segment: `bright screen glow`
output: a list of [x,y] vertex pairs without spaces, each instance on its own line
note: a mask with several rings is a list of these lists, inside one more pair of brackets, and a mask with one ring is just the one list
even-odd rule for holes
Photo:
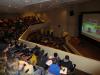
[[85,14],[83,15],[82,26],[82,34],[95,40],[99,42],[100,42],[100,14]]

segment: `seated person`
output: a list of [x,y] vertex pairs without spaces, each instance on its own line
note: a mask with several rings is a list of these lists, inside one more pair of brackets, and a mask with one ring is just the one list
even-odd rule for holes
[[15,59],[11,59],[7,62],[6,66],[6,70],[7,74],[5,75],[15,75],[19,68],[19,64],[17,59],[13,58]]
[[37,57],[34,53],[31,58],[29,60],[30,63],[35,66],[37,63]]
[[71,62],[68,55],[67,54],[63,60],[61,60],[61,62],[62,66],[67,67],[69,72],[72,72],[74,69],[76,65],[74,65],[73,66],[72,61]]
[[26,75],[34,75],[34,70],[33,65],[32,65],[28,63],[29,64],[26,64],[24,68],[24,73],[25,71]]
[[48,53],[46,53],[40,58],[42,59],[38,60],[38,65],[44,68],[46,68],[46,62],[48,59]]
[[52,63],[48,69],[48,74],[46,75],[60,75],[60,66],[58,65],[56,59],[54,62],[53,60],[53,65]]
[[27,48],[23,50],[23,52],[25,55],[29,55],[29,51],[30,53],[29,48]]
[[45,75],[45,71],[43,67],[38,66],[34,66],[36,67],[35,73],[34,71],[34,75]]
[[49,56],[48,61],[47,59],[46,65],[50,66],[53,62],[54,61],[55,61],[59,64],[60,63],[60,59],[57,53],[53,53],[55,54],[53,56]]
[[59,58],[58,53],[54,53],[54,58],[57,58],[55,59],[60,60],[60,56]]
[[26,62],[22,60],[19,60],[19,70],[21,75],[25,74],[26,75],[34,75],[34,69],[32,64],[31,66],[31,64]]
[[60,61],[60,56],[59,58],[58,53],[54,53],[52,60],[57,62],[59,65]]
[[53,63],[53,62],[51,57],[48,57],[50,58],[46,61],[46,65],[49,66]]

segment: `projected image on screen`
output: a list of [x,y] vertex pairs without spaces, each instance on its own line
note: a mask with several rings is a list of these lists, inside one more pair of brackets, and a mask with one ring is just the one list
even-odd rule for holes
[[99,42],[100,42],[100,14],[85,14],[83,15],[82,26],[82,34],[95,40]]

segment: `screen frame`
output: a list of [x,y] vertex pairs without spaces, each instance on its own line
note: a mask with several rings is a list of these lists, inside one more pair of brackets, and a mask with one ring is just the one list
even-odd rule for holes
[[88,14],[100,14],[100,11],[94,11],[92,12],[81,12],[78,18],[78,23],[79,21],[78,25],[79,29],[79,35],[80,39],[86,39],[84,40],[88,41],[94,45],[98,47],[100,47],[100,42],[99,42],[94,39],[89,37],[82,34],[82,27],[83,15]]

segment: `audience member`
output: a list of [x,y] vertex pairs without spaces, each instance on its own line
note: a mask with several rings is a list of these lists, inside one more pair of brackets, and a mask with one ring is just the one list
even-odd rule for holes
[[[33,25],[37,23],[41,23],[41,21],[36,20],[36,19],[35,15],[33,19],[32,17],[34,16],[30,16],[26,17],[22,17],[12,18],[6,19],[8,18],[0,19],[0,31],[3,31],[1,32],[0,33],[3,35],[0,35],[0,40],[4,42],[9,43],[10,40],[13,39],[18,39],[18,38],[20,35],[21,34],[31,25]],[[40,19],[39,18],[39,20],[40,20]]]
[[32,56],[30,60],[29,61],[32,65],[36,65],[37,63],[37,56],[34,54],[32,54]]
[[46,62],[48,59],[48,53],[47,53],[43,55],[39,61],[40,61],[39,64],[39,65],[45,69],[47,69],[48,68],[46,64]]
[[59,65],[60,60],[60,56],[59,58],[58,53],[54,53],[54,56],[53,61],[55,61],[56,60]]
[[61,61],[61,63],[63,67],[67,67],[70,72],[74,70],[73,69],[76,67],[72,64],[72,61],[70,60],[68,55],[64,56],[66,57]]
[[48,74],[46,75],[60,75],[60,66],[58,65],[56,60],[52,63],[54,64],[51,64],[48,70]]

